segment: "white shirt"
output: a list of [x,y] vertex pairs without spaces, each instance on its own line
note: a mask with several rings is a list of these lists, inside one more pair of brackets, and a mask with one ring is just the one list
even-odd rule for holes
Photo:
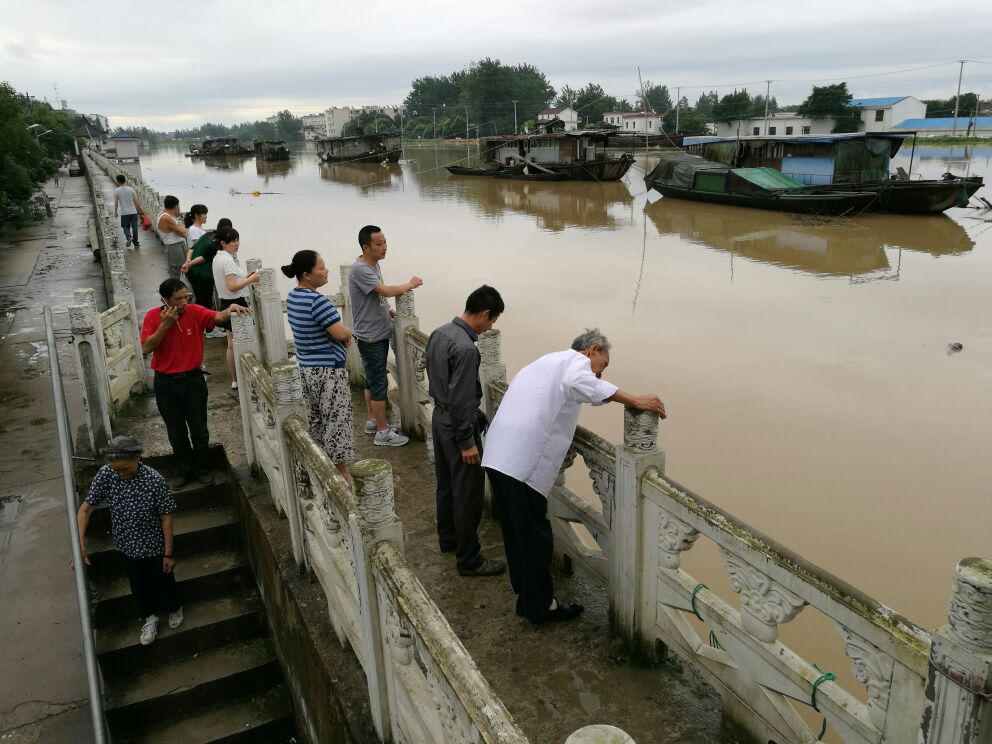
[[187,241],[191,249],[200,237],[201,237],[207,232],[204,229],[195,225],[191,225],[187,230]]
[[246,288],[232,292],[227,287],[226,275],[233,275],[238,279],[246,278],[244,270],[230,252],[222,250],[218,250],[212,264],[212,271],[218,297],[224,300],[231,300],[246,296]]
[[574,435],[582,403],[603,404],[618,391],[617,386],[596,377],[592,371],[588,357],[574,350],[568,350],[545,355],[519,371],[512,381],[499,407],[486,437],[482,466],[493,469],[522,482],[547,497],[553,485]]

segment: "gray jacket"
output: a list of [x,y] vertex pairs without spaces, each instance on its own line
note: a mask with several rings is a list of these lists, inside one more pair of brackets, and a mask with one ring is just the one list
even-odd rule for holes
[[426,363],[429,380],[429,393],[435,402],[435,416],[441,415],[444,422],[452,429],[455,441],[462,450],[476,446],[475,434],[478,420],[477,414],[482,397],[482,390],[478,375],[481,357],[475,343],[478,336],[462,319],[456,317],[451,322],[436,329],[429,337],[426,352]]

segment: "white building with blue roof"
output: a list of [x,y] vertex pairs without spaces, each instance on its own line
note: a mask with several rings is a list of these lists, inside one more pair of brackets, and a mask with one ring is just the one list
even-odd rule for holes
[[849,106],[861,109],[862,132],[886,132],[891,130],[899,123],[909,119],[923,119],[926,115],[926,104],[912,96],[897,96],[893,97],[869,98],[853,98]]
[[932,118],[917,118],[904,120],[893,127],[892,132],[909,131],[917,131],[920,137],[961,136],[992,138],[992,116],[959,116],[955,125],[954,117]]

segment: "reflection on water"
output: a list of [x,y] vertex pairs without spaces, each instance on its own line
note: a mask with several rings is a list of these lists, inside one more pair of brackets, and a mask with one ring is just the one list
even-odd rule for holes
[[196,158],[197,162],[201,163],[208,168],[220,170],[237,171],[244,171],[246,162],[250,162],[253,159],[243,156],[220,156],[203,156]]
[[298,161],[294,156],[287,160],[275,161],[269,161],[259,158],[255,158],[255,166],[257,175],[266,178],[266,183],[269,177],[278,177],[285,178],[296,166]]
[[893,215],[865,215],[858,218],[820,218],[670,199],[663,199],[644,209],[660,235],[675,235],[688,242],[728,252],[732,255],[814,274],[834,276],[854,276],[893,270],[887,249],[905,249],[929,253],[934,256],[963,253],[972,250],[974,242],[960,225],[945,216],[907,218]]
[[370,196],[380,192],[392,190],[401,187],[403,173],[399,164],[395,163],[376,164],[372,163],[334,163],[334,164],[319,164],[320,177],[326,180],[358,187],[362,196]]

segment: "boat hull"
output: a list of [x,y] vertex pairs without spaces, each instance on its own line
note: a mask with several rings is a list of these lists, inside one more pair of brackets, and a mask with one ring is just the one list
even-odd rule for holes
[[357,163],[380,163],[386,161],[391,163],[395,163],[399,161],[401,154],[401,149],[396,149],[383,152],[368,152],[360,154],[348,156],[335,156],[325,152],[319,154],[320,160],[325,163],[344,163],[348,162]]
[[659,184],[655,184],[651,187],[666,197],[724,205],[803,214],[836,215],[862,212],[876,195],[868,192],[818,193],[779,193],[768,196],[756,196],[700,191]]
[[842,193],[856,191],[872,191],[877,195],[868,206],[866,211],[887,213],[924,215],[939,214],[950,208],[967,206],[969,198],[984,184],[981,178],[971,178],[935,181],[882,181],[846,184],[837,184],[820,187],[831,192]]
[[446,166],[446,170],[452,175],[465,176],[472,176],[491,177],[496,176],[500,169],[496,168],[480,168],[457,166]]

